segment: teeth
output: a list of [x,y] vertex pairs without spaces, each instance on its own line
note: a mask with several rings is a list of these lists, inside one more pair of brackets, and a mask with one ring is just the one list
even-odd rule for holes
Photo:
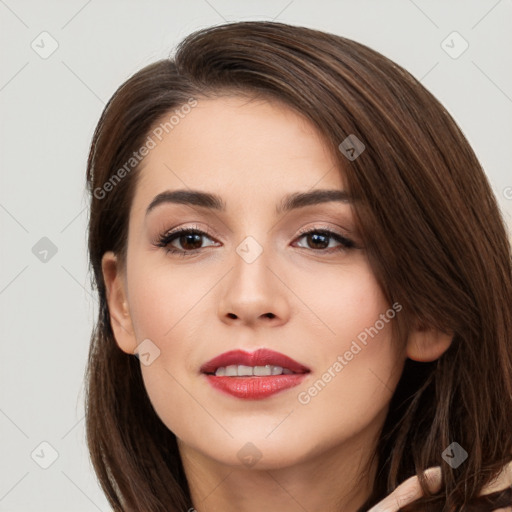
[[294,373],[291,370],[277,366],[270,365],[260,366],[231,365],[226,367],[220,367],[216,370],[215,375],[219,376],[269,376],[273,375],[290,374]]
[[279,375],[283,373],[283,368],[279,366],[275,366],[268,365],[264,366],[258,366],[254,367],[254,375],[261,376]]
[[238,367],[233,365],[234,366],[231,366],[225,367],[225,376],[237,376],[238,374]]
[[238,376],[252,376],[253,374],[253,367],[240,365],[238,367]]

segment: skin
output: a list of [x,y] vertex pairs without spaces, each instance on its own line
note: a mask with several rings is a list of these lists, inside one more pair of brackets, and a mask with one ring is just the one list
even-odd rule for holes
[[[401,484],[389,495],[383,500],[369,510],[368,512],[398,512],[401,508],[422,496],[422,491],[417,476],[413,476]],[[512,486],[512,461],[504,466],[499,475],[494,480],[484,487],[480,495],[485,495],[504,490],[509,486]],[[438,492],[441,486],[441,468],[437,466],[436,467],[428,468],[425,472],[428,487],[431,492]],[[494,512],[512,512],[512,507],[496,509]]]
[[[102,260],[113,330],[120,349],[132,355],[146,338],[161,352],[150,365],[140,365],[148,396],[161,420],[176,436],[195,507],[199,512],[232,511],[242,512],[316,510],[353,512],[366,500],[373,482],[375,466],[366,468],[407,357],[424,362],[436,359],[449,347],[451,336],[427,329],[411,333],[406,346],[399,347],[393,338],[390,320],[307,404],[299,403],[298,394],[309,389],[351,346],[353,340],[391,308],[379,288],[355,228],[351,203],[332,202],[308,206],[277,216],[273,210],[286,194],[314,189],[346,189],[342,173],[314,127],[291,109],[276,102],[229,96],[202,100],[144,159],[131,208],[125,265],[110,251]],[[251,351],[264,347],[283,353],[312,370],[300,385],[262,400],[242,400],[214,390],[198,370],[203,363],[224,352],[238,348]],[[175,189],[192,189],[219,194],[226,203],[226,212],[167,203],[145,212],[156,194]],[[170,229],[189,227],[212,233],[191,247],[201,247],[192,256],[173,255],[157,245],[159,237]],[[298,230],[329,229],[356,242],[356,248],[327,252],[342,245],[331,237],[316,245]],[[235,250],[247,236],[252,236],[264,252],[249,264]],[[237,454],[243,447],[258,459],[254,465],[245,465]],[[185,251],[178,238],[171,245]]]

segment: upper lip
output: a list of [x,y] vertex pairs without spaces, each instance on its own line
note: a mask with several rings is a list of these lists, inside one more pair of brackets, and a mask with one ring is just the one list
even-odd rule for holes
[[307,367],[285,355],[268,349],[259,349],[253,352],[249,352],[241,350],[234,350],[223,353],[207,362],[202,365],[200,369],[201,373],[207,373],[211,374],[216,372],[219,367],[226,367],[231,365],[260,366],[271,365],[286,368],[295,373],[306,373],[310,371]]

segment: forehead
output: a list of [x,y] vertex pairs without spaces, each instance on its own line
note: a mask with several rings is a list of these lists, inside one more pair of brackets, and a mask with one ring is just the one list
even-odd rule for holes
[[253,99],[237,96],[226,96],[213,99],[202,99],[168,131],[149,153],[142,163],[134,202],[142,201],[148,204],[153,196],[165,190],[189,188],[198,189],[252,201],[259,197],[268,199],[276,193],[276,198],[289,192],[304,191],[317,187],[343,189],[343,180],[338,164],[318,132],[312,124],[288,106],[273,100]]

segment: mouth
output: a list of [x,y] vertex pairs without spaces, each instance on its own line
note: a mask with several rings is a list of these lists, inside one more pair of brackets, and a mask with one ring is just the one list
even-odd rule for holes
[[309,368],[283,354],[266,349],[260,349],[251,353],[239,350],[230,351],[222,354],[202,365],[200,370],[206,377],[211,385],[218,390],[236,397],[246,399],[262,399],[284,390],[298,385],[306,376],[310,372]]

